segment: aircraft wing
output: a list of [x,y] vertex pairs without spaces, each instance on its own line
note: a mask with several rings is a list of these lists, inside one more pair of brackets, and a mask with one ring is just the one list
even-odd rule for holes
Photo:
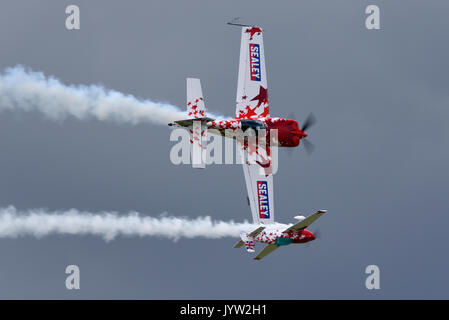
[[259,260],[266,256],[278,248],[279,248],[279,245],[269,244],[253,259],[255,260]]
[[310,225],[319,218],[327,211],[325,210],[318,210],[318,211],[304,219],[285,230],[284,232],[292,231],[296,231],[307,228]]
[[257,164],[252,164],[242,163],[244,173],[247,191],[254,224],[269,224],[274,222],[274,200],[273,179],[273,175],[269,175],[261,174],[261,167]]
[[243,27],[242,30],[240,55],[238,83],[236,102],[236,119],[248,119],[252,118],[265,117],[269,116],[269,108],[267,88],[267,82],[264,53],[262,29],[256,26],[252,27]]
[[270,224],[274,222],[274,199],[273,176],[273,163],[271,155],[270,147],[266,145],[260,145],[254,144],[255,141],[242,140],[237,139],[237,143],[244,174],[249,204],[251,209],[254,224]]

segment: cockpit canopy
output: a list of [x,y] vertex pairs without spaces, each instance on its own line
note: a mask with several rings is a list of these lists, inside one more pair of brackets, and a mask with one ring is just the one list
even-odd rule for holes
[[258,130],[265,129],[265,126],[263,122],[258,120],[250,119],[241,119],[240,121],[242,130],[245,131],[250,128],[256,131]]

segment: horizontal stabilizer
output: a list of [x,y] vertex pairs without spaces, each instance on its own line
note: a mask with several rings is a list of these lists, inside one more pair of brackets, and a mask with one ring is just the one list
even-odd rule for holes
[[253,231],[249,234],[250,237],[254,237],[256,236],[265,229],[265,226],[262,226]]
[[[254,238],[256,236],[265,229],[265,226],[262,226],[253,231],[249,234],[248,235],[249,237]],[[244,244],[245,243],[241,240],[235,244],[234,247],[235,248],[239,248],[243,246]]]
[[182,127],[189,127],[193,126],[193,122],[196,121],[201,121],[202,123],[206,122],[214,121],[214,119],[207,117],[201,117],[203,118],[187,119],[175,121],[173,122],[175,123],[169,123],[169,126],[173,126],[175,124]]
[[234,248],[239,248],[243,246],[244,242],[241,240],[237,242],[234,246]]

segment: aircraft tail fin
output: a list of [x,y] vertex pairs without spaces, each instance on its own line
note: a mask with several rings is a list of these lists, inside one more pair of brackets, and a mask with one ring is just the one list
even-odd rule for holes
[[206,117],[206,112],[204,100],[202,92],[201,84],[200,79],[192,78],[187,78],[187,111],[189,119],[197,119]]
[[187,78],[187,119],[179,120],[169,123],[169,126],[189,128],[190,136],[190,142],[192,147],[191,151],[192,159],[192,166],[195,168],[205,168],[205,154],[204,156],[205,147],[202,142],[207,135],[207,122],[213,121],[214,119],[207,117],[204,100],[201,87],[200,79],[192,78]]

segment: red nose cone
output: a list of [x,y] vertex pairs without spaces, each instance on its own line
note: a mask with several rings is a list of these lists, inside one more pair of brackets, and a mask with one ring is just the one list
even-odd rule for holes
[[301,139],[306,137],[308,136],[307,133],[306,133],[302,131],[298,128],[299,129],[294,130],[292,133],[297,136]]
[[297,135],[293,135],[291,138],[291,146],[294,146],[295,147],[299,145],[301,137]]
[[312,241],[316,239],[315,235],[311,232],[307,230],[304,230],[303,233],[307,240],[308,241]]

